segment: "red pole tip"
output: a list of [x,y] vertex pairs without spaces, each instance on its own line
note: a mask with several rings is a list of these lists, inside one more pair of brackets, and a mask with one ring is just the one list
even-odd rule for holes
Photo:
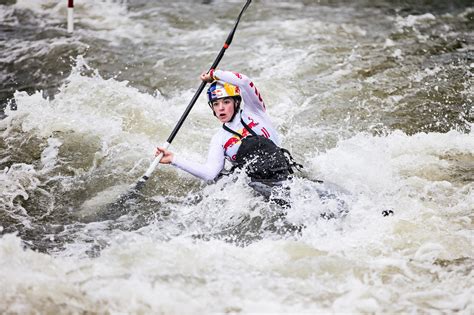
[[226,42],[223,47],[225,48],[223,49],[227,49],[229,46]]
[[73,2],[75,1],[73,0],[68,0],[68,6],[69,8],[73,8],[74,6]]

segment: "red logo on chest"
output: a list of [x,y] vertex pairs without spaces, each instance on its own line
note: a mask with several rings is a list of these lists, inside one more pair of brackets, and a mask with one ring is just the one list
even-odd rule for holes
[[[240,142],[241,140],[238,136],[234,135],[225,142],[224,146],[224,150],[226,150],[231,147],[235,144]],[[237,131],[237,132],[241,134],[243,139],[249,135],[249,131],[244,127],[243,128]],[[251,117],[247,117],[250,121],[250,123],[248,123],[249,128],[252,129],[256,126],[260,124],[259,123],[254,121]]]

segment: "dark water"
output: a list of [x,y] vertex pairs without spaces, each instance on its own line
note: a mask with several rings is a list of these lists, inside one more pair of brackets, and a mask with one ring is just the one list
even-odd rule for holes
[[[351,44],[357,47],[355,53],[363,52],[359,66],[350,79],[362,80],[390,70],[401,80],[410,68],[435,69],[438,64],[446,66],[432,78],[428,78],[414,84],[398,82],[388,85],[384,82],[374,82],[367,92],[378,96],[405,95],[403,105],[386,118],[392,129],[399,129],[411,133],[421,131],[447,131],[454,128],[467,131],[472,120],[472,101],[466,93],[462,93],[472,82],[472,73],[469,66],[473,61],[472,41],[473,13],[468,10],[471,1],[420,1],[414,4],[409,1],[359,1],[355,3],[340,1],[305,1],[295,3],[295,8],[283,2],[257,4],[258,8],[248,13],[249,20],[260,20],[270,17],[272,10],[267,7],[281,7],[286,19],[313,18],[319,22],[352,23],[358,27],[377,30],[356,38],[350,38],[341,43],[329,43],[328,52]],[[144,1],[129,1],[123,8],[128,11],[131,22],[135,21],[147,29],[160,27],[161,20],[166,23],[168,34],[135,42],[126,36],[115,41],[94,37],[97,26],[81,23],[80,17],[76,27],[81,34],[69,35],[65,30],[64,20],[59,16],[49,17],[47,13],[14,8],[13,1],[4,1],[2,28],[2,59],[0,101],[3,107],[8,104],[16,90],[29,92],[42,91],[45,96],[53,96],[70,72],[74,56],[85,54],[90,65],[99,71],[104,78],[114,77],[121,81],[125,80],[142,91],[152,94],[157,88],[164,93],[182,83],[183,77],[195,78],[195,66],[205,70],[207,60],[197,57],[190,66],[185,61],[196,42],[175,40],[181,32],[198,28],[207,22],[208,16],[217,6],[224,10],[212,20],[220,26],[231,23],[232,11],[236,11],[236,3],[205,1],[201,3],[183,1],[156,3]],[[384,39],[395,40],[398,48],[403,48],[406,55],[401,61],[376,49],[367,55],[373,43]],[[427,14],[435,14],[439,19],[430,19],[415,28],[401,24],[397,30],[393,30],[393,18]],[[165,59],[164,65],[167,75],[165,79],[150,69],[156,60]],[[288,45],[303,47],[311,38],[304,37]],[[220,41],[210,43],[197,43],[205,48],[217,47]],[[181,52],[172,61],[167,58],[173,51]],[[58,5],[44,3],[44,8],[53,8],[58,11]],[[202,55],[213,56],[211,49],[203,49]],[[342,13],[337,16],[325,14],[339,9]],[[76,15],[83,12],[79,2]]]

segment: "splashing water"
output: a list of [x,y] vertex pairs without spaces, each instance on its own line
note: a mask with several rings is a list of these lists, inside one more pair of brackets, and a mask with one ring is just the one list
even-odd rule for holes
[[[227,313],[472,313],[474,168],[473,105],[473,5],[466,1],[404,5],[382,0],[376,7],[369,1],[358,2],[259,1],[250,6],[220,67],[248,74],[258,85],[285,146],[306,167],[289,184],[291,209],[268,203],[251,189],[244,174],[235,174],[210,185],[172,167],[160,166],[138,196],[122,206],[113,203],[120,193],[141,176],[153,158],[154,147],[167,138],[199,83],[198,74],[208,68],[233,22],[241,4],[233,1],[168,1],[153,3],[146,1],[79,1],[76,6],[76,32],[70,36],[65,30],[65,4],[55,1],[18,0],[0,4],[1,39],[0,99],[4,109],[0,127],[0,275],[2,279],[0,306],[1,313],[151,313],[174,314]],[[220,127],[201,97],[174,141],[172,151],[189,159],[204,161],[211,137]],[[391,210],[393,215],[382,217],[383,210]]]

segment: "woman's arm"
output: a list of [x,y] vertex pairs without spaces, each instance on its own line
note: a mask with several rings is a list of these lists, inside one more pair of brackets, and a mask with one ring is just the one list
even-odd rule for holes
[[157,155],[163,151],[164,155],[160,163],[167,164],[171,164],[197,177],[207,181],[215,179],[220,172],[224,167],[224,152],[221,145],[219,144],[217,134],[211,141],[207,161],[203,164],[192,161],[187,160],[183,158],[177,156],[171,152],[161,147],[157,148]]
[[[252,81],[246,75],[235,72],[220,70],[211,70],[207,75],[210,80],[218,80],[224,82],[226,82],[239,87],[240,88],[242,97],[245,104],[250,111],[257,112],[265,112],[266,108],[263,99],[258,90]],[[205,74],[201,75],[201,80],[207,81]]]

